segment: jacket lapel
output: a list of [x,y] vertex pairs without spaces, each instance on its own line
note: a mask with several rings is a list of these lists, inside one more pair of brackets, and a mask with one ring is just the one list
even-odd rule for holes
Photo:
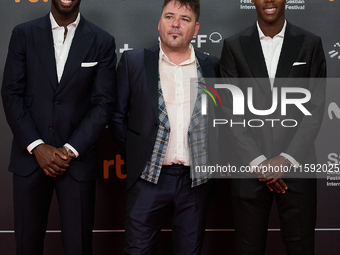
[[[203,54],[196,52],[196,56],[197,76],[198,83],[197,86],[201,83],[205,83],[204,77],[215,77],[214,69],[213,64],[209,61],[207,61],[207,57]],[[191,116],[190,123],[188,130],[190,134],[194,128],[199,124],[203,116],[201,115],[202,99],[202,94],[204,94],[203,90],[198,89],[198,92],[193,111]]]
[[158,68],[159,54],[159,48],[158,46],[154,46],[153,48],[147,49],[144,50],[144,64],[145,68],[147,85],[149,94],[151,100],[152,106],[154,112],[155,118],[158,122],[159,117],[158,108],[158,85],[159,75],[158,71],[159,67]]
[[[276,78],[283,78],[287,77],[292,67],[294,62],[297,58],[297,57],[300,52],[304,38],[303,34],[296,35],[294,29],[294,27],[288,22],[287,21],[287,25],[283,44],[279,60],[276,74]],[[274,82],[275,86],[279,86],[282,81],[282,79],[279,80],[281,81],[277,80],[280,82]]]
[[56,89],[58,84],[57,74],[56,69],[56,65],[54,49],[54,45],[53,38],[49,16],[49,14],[42,18],[42,21],[39,26],[32,27],[33,38],[36,49],[37,54],[40,60],[44,70],[52,86]]
[[[158,64],[159,58],[159,47],[157,46],[144,50],[144,63],[146,75],[147,85],[149,94],[156,119],[159,120],[159,97],[163,95],[159,95],[159,81],[159,68]],[[196,59],[198,79],[199,82],[205,82],[203,77],[215,77],[214,67],[211,61],[207,61],[207,56],[196,51]],[[189,128],[189,132],[199,123],[202,117],[200,113],[201,111],[201,96],[203,93],[202,91],[198,91],[197,100],[196,98],[195,106],[191,118]],[[165,108],[163,115],[167,115],[161,118],[164,126],[170,128],[166,110]]]
[[261,79],[260,85],[266,93],[267,95],[271,96],[271,87],[264,57],[262,50],[261,44],[260,42],[256,24],[250,28],[246,33],[240,36],[240,42],[244,55],[249,66],[255,78],[268,78],[268,82],[264,82],[264,79]]
[[215,72],[214,66],[212,62],[213,61],[208,61],[208,59],[206,55],[197,51],[195,52],[201,71],[203,77],[215,78],[216,77]]
[[58,87],[59,92],[71,79],[74,75],[76,71],[80,68],[82,63],[91,47],[94,41],[96,34],[91,31],[87,25],[87,21],[81,16],[79,24],[76,30],[65,66],[63,74]]

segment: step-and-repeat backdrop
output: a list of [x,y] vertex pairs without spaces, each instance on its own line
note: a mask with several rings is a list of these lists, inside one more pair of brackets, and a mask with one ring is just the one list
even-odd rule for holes
[[[100,149],[99,164],[102,172],[97,185],[96,218],[94,236],[94,254],[122,254],[124,239],[124,222],[126,191],[126,174],[124,162],[117,153],[117,149],[106,128],[99,141]],[[83,0],[81,4],[81,13],[88,19],[109,32],[116,38],[118,60],[124,51],[151,46],[158,43],[158,34],[157,27],[163,0]],[[201,25],[198,35],[191,42],[197,50],[219,57],[221,52],[223,39],[236,33],[255,22],[256,12],[250,0],[201,0]],[[340,0],[290,0],[286,6],[286,16],[289,21],[318,35],[322,38],[328,66],[328,77],[340,77]],[[316,254],[340,254],[340,220],[339,216],[340,206],[340,181],[339,175],[334,174],[318,180],[318,214],[316,234]],[[235,250],[229,186],[228,180],[218,180],[216,192],[212,202],[206,228],[206,236],[203,249],[203,255],[234,254]],[[8,255],[15,254],[13,223],[12,182],[12,174],[7,171],[9,160],[12,135],[6,122],[1,101],[0,113],[0,254]],[[340,87],[335,79],[327,88],[327,101],[324,122],[317,140],[318,159],[322,163],[338,164],[340,160]],[[2,81],[4,64],[11,32],[15,25],[47,14],[50,9],[51,0],[2,0],[0,11],[1,37],[0,44],[0,80]],[[60,224],[57,201],[54,199],[51,205],[49,223],[45,243],[45,253],[51,255],[63,255],[60,237]],[[280,239],[279,224],[276,207],[273,206],[269,228],[267,254],[285,255],[283,244]],[[164,223],[161,237],[159,254],[164,255],[171,254],[171,222],[168,218]]]

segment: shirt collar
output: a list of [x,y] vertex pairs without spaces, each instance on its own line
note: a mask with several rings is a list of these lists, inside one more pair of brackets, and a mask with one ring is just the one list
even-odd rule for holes
[[[53,30],[60,27],[56,21],[55,20],[51,12],[50,13],[50,18],[52,30]],[[80,21],[80,13],[79,11],[76,19],[73,23],[72,23],[67,26],[70,26],[77,27]]]
[[[193,47],[192,44],[189,44],[190,54],[190,58],[187,60],[178,65],[188,65],[193,63],[196,59],[195,52]],[[169,59],[165,53],[163,51],[161,45],[161,41],[159,44],[160,51],[159,54],[159,59],[162,60],[166,61],[174,65]]]
[[[273,38],[277,37],[284,38],[285,31],[286,29],[286,25],[287,23],[285,19],[284,25],[282,29],[278,34],[273,37]],[[262,31],[259,25],[258,21],[256,22],[260,40],[265,38],[266,37]]]

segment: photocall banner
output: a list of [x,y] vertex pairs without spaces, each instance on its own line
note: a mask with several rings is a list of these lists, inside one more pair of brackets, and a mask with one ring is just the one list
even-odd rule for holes
[[[326,58],[328,77],[333,78],[327,86],[325,110],[321,128],[315,143],[318,160],[321,166],[338,165],[340,161],[340,134],[340,85],[338,79],[340,75],[340,0],[290,0],[286,5],[286,17],[288,21],[321,37]],[[124,223],[126,192],[126,176],[125,163],[106,128],[98,141],[100,152],[98,160],[101,173],[97,183],[96,206],[96,220],[94,230],[94,255],[121,254],[124,246]],[[163,1],[159,0],[82,0],[80,9],[83,16],[112,34],[116,40],[116,52],[119,59],[124,51],[142,48],[151,47],[159,42],[157,27]],[[201,0],[200,30],[192,42],[195,49],[209,55],[220,57],[224,40],[256,22],[256,12],[251,0]],[[339,239],[340,229],[339,213],[340,209],[340,179],[338,174],[329,173],[318,179],[318,213],[316,233],[316,254],[334,255],[339,253],[340,247]],[[206,234],[202,254],[235,254],[235,240],[228,178],[216,178],[216,191],[211,205],[206,227]],[[0,202],[0,254],[15,254],[12,191],[12,174],[7,171],[9,162],[12,134],[7,124],[1,101],[0,118]],[[18,24],[46,15],[50,11],[51,0],[3,0],[0,12],[0,21],[2,25],[0,45],[0,80],[2,81],[4,68],[11,31]],[[48,227],[45,242],[45,253],[51,255],[63,254],[60,236],[60,222],[57,202],[55,197],[51,206]],[[266,254],[285,254],[279,231],[279,222],[276,207],[273,206],[269,227],[267,249]],[[171,221],[170,212],[163,225],[159,250],[162,255],[172,254],[171,241]],[[252,121],[249,125],[261,125],[262,122]],[[282,125],[282,121],[273,123]],[[285,126],[293,123],[284,122]],[[208,95],[207,100],[212,100]]]

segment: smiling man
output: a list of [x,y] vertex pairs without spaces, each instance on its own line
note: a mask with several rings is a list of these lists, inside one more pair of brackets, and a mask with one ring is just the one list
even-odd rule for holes
[[203,81],[205,77],[214,77],[218,71],[218,59],[196,52],[190,42],[197,34],[199,27],[200,4],[198,0],[165,0],[158,26],[160,38],[160,44],[147,49],[128,51],[124,52],[118,67],[118,90],[117,103],[114,109],[112,122],[110,126],[111,131],[126,153],[127,179],[128,196],[127,201],[125,254],[157,254],[157,247],[163,219],[167,209],[171,207],[173,232],[174,254],[200,254],[205,230],[205,221],[210,198],[211,182],[206,178],[190,178],[190,165],[193,157],[201,164],[206,163],[207,153],[202,142],[205,136],[205,119],[200,114],[200,109],[196,106],[191,113],[191,102],[200,105],[201,96],[196,90],[197,99],[190,101],[190,78],[197,79]]
[[106,32],[82,17],[79,12],[80,0],[52,0],[51,12],[44,17],[19,25],[14,28],[10,42],[1,92],[6,116],[14,136],[9,169],[13,173],[16,255],[26,254],[39,255],[43,254],[43,246],[50,205],[54,189],[58,198],[63,243],[65,254],[74,255],[92,254],[92,232],[94,221],[94,212],[96,179],[98,175],[96,142],[101,132],[106,125],[111,115],[113,100],[115,96],[115,69],[116,59],[114,38]]
[[[254,78],[239,86],[245,92],[249,86],[253,89],[253,101],[258,109],[269,109],[272,103],[271,93],[274,88],[279,89],[288,85],[298,87],[301,83],[288,84],[284,81],[297,81],[293,79],[283,79],[277,80],[277,78],[324,78],[326,74],[326,62],[321,41],[319,37],[288,22],[285,18],[285,0],[253,0],[257,14],[257,23],[236,35],[225,40],[220,61],[221,75],[228,80],[232,78]],[[243,255],[248,254],[255,255],[265,254],[269,215],[274,198],[278,207],[280,222],[281,235],[287,254],[314,254],[314,232],[316,221],[316,180],[310,176],[306,178],[298,178],[292,174],[288,179],[280,172],[276,174],[268,172],[253,174],[253,178],[236,178],[231,181],[232,187],[234,218],[236,234],[237,253]],[[311,98],[306,106],[311,113],[311,117],[302,116],[297,108],[288,111],[285,119],[298,119],[298,124],[295,128],[266,127],[255,128],[238,126],[233,127],[230,131],[234,147],[234,154],[238,165],[266,168],[299,166],[303,169],[304,164],[316,164],[316,156],[314,142],[322,122],[325,99],[325,79],[304,79],[309,81],[305,88],[311,93]],[[281,117],[279,113],[263,116],[255,116],[248,112],[243,117],[248,120],[252,118],[277,119]]]

